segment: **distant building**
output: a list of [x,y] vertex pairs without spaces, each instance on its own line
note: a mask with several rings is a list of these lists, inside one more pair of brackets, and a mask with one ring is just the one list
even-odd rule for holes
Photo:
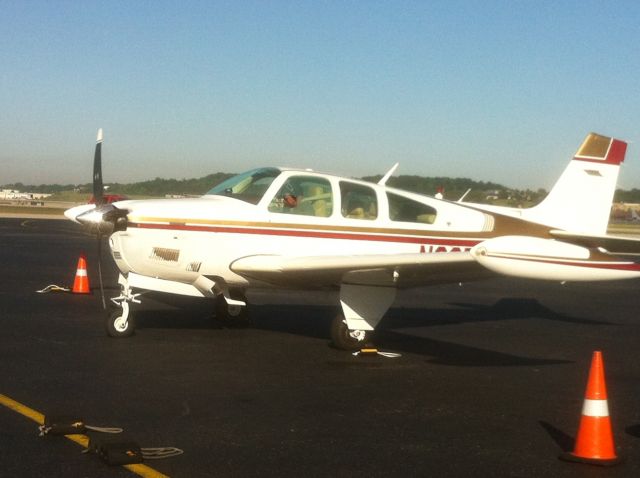
[[39,193],[21,192],[18,190],[6,189],[0,190],[0,199],[11,200],[20,200],[39,199],[43,199],[51,196],[51,194]]

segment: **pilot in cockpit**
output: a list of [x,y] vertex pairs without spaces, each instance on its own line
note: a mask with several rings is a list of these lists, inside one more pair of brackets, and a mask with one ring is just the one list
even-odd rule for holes
[[295,208],[300,205],[303,196],[301,187],[294,182],[289,179],[283,186],[281,190],[282,194],[283,202],[283,206],[286,208]]

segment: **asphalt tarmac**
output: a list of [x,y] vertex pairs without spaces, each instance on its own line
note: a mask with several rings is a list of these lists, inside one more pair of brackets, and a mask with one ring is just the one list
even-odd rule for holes
[[[351,477],[390,476],[485,477],[640,477],[640,281],[592,284],[554,284],[501,278],[472,284],[441,286],[403,292],[382,323],[378,338],[379,349],[402,354],[397,358],[355,356],[330,347],[327,327],[337,308],[333,294],[259,291],[250,295],[252,325],[229,329],[211,319],[212,303],[202,300],[176,307],[148,298],[137,311],[138,327],[134,337],[116,340],[105,336],[97,273],[96,241],[68,221],[0,219],[0,394],[43,414],[77,416],[89,425],[123,427],[127,438],[144,447],[174,446],[185,450],[182,456],[145,462],[151,471],[174,477],[314,476]],[[38,437],[37,423],[5,405],[0,407],[0,477],[102,477],[137,476],[127,468],[106,465],[93,454],[82,454],[83,447],[61,436]],[[623,463],[609,469],[560,461],[557,455],[572,448],[581,412],[591,356],[596,349],[603,352],[614,439]],[[80,252],[86,253],[93,295],[84,296],[62,293],[36,294],[48,284],[71,285]],[[115,268],[106,260],[106,293],[117,296]]]

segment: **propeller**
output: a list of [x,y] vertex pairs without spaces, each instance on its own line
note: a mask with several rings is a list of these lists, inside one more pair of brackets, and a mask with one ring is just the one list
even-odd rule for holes
[[[104,193],[104,187],[102,175],[102,154],[103,132],[101,127],[97,134],[93,168],[93,194],[95,206],[94,213],[94,220],[96,225],[99,280],[103,309],[106,309],[106,302],[104,290],[102,263],[102,243],[103,233],[109,235],[113,230],[126,228],[126,217],[127,211],[119,209],[112,205],[107,203]],[[83,218],[78,218],[81,222]]]
[[[93,168],[93,196],[97,209],[105,203],[104,188],[102,176],[102,157],[101,159],[103,136],[103,131],[100,127],[97,134]],[[98,264],[99,280],[102,304],[104,309],[106,310],[106,303],[104,290],[102,266],[102,239],[101,228],[97,227],[97,246]]]
[[106,309],[106,304],[103,281],[102,262],[102,241],[103,235],[109,235],[113,232],[126,230],[128,209],[119,208],[112,204],[108,203],[104,193],[104,188],[102,176],[102,153],[103,131],[98,129],[94,158],[93,175],[93,203],[74,207],[65,211],[65,216],[74,221],[85,226],[90,233],[95,233],[97,237],[98,264],[100,288],[103,308]]
[[103,131],[101,127],[97,134],[96,144],[94,156],[93,173],[93,193],[94,201],[97,207],[105,204],[104,189],[102,175],[102,164],[101,154],[103,138]]

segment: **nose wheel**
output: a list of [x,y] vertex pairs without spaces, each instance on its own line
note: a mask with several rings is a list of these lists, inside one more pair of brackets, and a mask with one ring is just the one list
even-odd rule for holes
[[121,305],[122,306],[110,311],[107,316],[106,323],[106,331],[109,336],[115,338],[122,338],[132,336],[135,330],[135,323],[128,302],[122,300]]

